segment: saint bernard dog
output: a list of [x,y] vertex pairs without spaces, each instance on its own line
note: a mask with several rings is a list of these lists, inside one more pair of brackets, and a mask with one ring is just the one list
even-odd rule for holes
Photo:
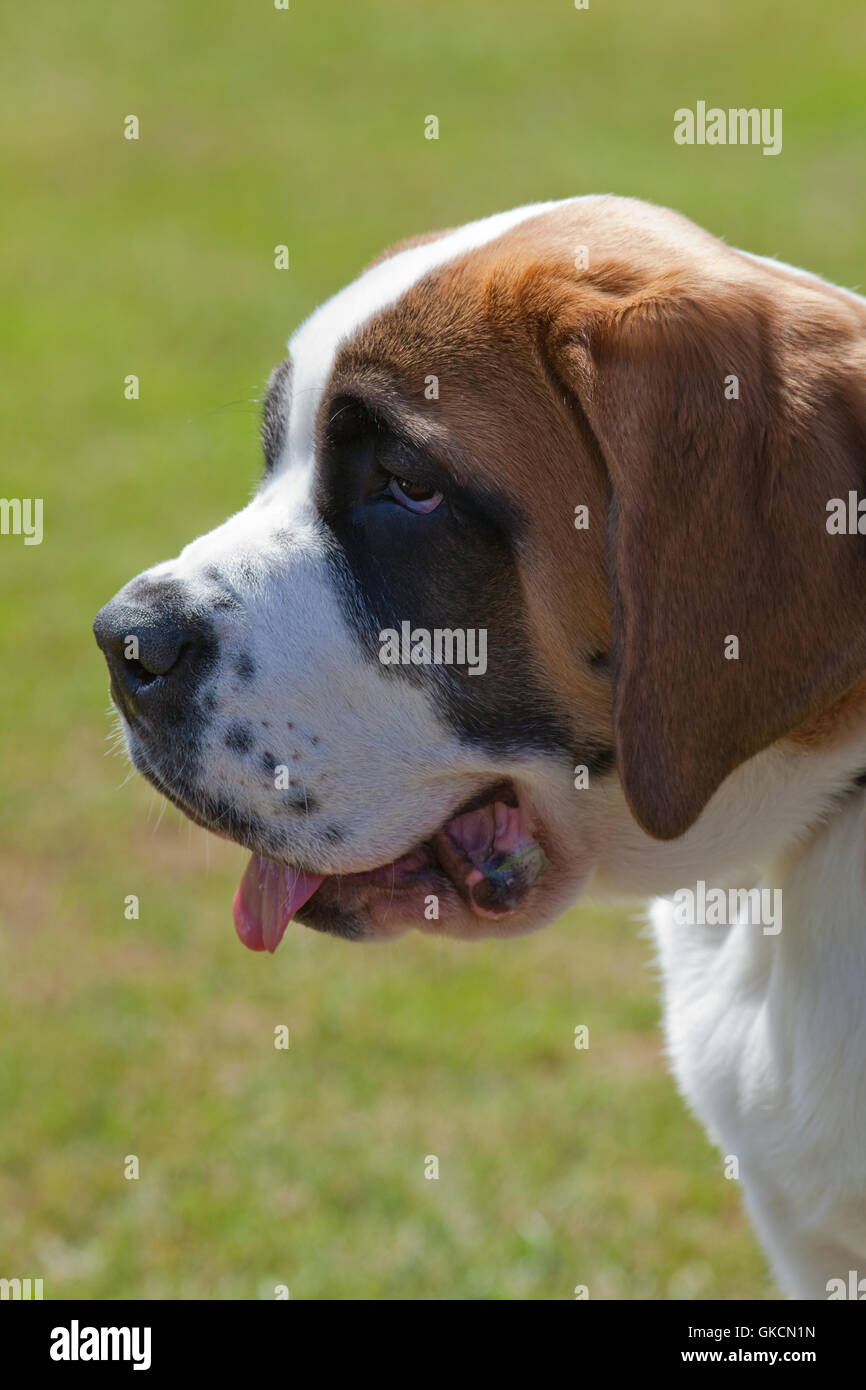
[[[827,521],[866,489],[866,301],[811,274],[731,248],[676,213],[626,198],[592,195],[521,208],[397,245],[309,317],[269,380],[263,423],[265,474],[252,501],[223,525],[127,583],[94,623],[135,767],[191,818],[252,851],[233,908],[239,939],[252,950],[275,950],[290,920],[357,942],[395,937],[408,929],[471,939],[526,932],[547,925],[584,894],[647,898],[662,972],[668,1048],[679,1086],[726,1156],[735,1156],[750,1213],[785,1292],[817,1299],[866,1263],[866,537]],[[467,636],[484,633],[484,666],[466,659]],[[773,899],[772,930],[750,906]]]

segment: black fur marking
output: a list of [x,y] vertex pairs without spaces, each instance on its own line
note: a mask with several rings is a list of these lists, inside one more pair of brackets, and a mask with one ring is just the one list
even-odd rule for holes
[[234,664],[234,669],[236,673],[243,681],[248,682],[252,680],[256,673],[256,668],[255,663],[249,653],[244,652],[237,657]]
[[242,755],[249,753],[254,744],[254,740],[250,726],[235,721],[227,730],[224,740],[225,746],[232,751]]
[[611,747],[607,747],[595,744],[588,744],[577,753],[574,759],[575,765],[582,764],[586,766],[590,777],[601,777],[613,770],[615,766],[615,750]]
[[[370,660],[379,664],[379,631],[409,621],[415,629],[487,629],[487,673],[470,675],[468,666],[382,665],[383,673],[419,684],[430,690],[453,729],[469,742],[497,755],[531,750],[561,753],[573,744],[574,732],[552,696],[535,677],[532,640],[523,620],[523,601],[514,550],[526,528],[523,517],[509,501],[455,483],[443,464],[396,434],[356,402],[337,401],[327,411],[334,423],[321,451],[316,500],[323,519],[338,542],[330,556],[336,590]],[[429,514],[417,514],[400,505],[387,490],[388,480],[395,475],[444,494],[444,501]]]
[[210,607],[216,610],[235,611],[243,607],[239,597],[217,566],[209,565],[203,572],[205,578],[218,589],[217,595],[210,600]]

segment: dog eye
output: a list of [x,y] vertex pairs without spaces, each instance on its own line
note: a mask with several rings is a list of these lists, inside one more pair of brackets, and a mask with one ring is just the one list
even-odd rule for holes
[[434,511],[443,500],[443,492],[432,490],[427,484],[419,484],[392,474],[386,490],[403,506],[414,513],[425,514]]

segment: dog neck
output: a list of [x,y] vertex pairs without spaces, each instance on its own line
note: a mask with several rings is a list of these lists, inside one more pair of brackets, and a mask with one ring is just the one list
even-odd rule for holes
[[[832,841],[834,829],[847,821],[851,809],[864,801],[866,774],[866,723],[843,738],[819,747],[801,740],[780,741],[738,768],[718,791],[688,833],[672,841],[656,841],[637,826],[620,791],[613,795],[595,833],[600,852],[589,892],[606,897],[668,897],[699,883],[718,888],[751,888],[761,881],[766,887],[783,888],[783,883],[772,876],[789,873],[784,866],[799,860],[813,843],[824,843],[825,830]],[[856,876],[861,866],[856,854],[849,871]],[[859,858],[866,856],[865,842]]]

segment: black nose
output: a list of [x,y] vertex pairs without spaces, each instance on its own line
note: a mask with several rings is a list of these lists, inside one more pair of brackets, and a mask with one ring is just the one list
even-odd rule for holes
[[132,582],[99,611],[94,623],[94,634],[108,664],[114,698],[128,716],[150,714],[162,717],[177,709],[189,695],[202,670],[202,659],[211,648],[209,624],[186,603],[182,586],[171,581],[138,579]]

